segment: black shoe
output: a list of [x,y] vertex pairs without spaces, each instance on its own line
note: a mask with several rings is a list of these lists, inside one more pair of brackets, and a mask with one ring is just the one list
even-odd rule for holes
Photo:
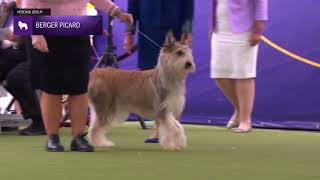
[[86,152],[92,152],[94,151],[94,147],[88,143],[88,142],[84,137],[87,135],[85,134],[81,135],[80,135],[73,139],[71,143],[71,151]]
[[49,136],[47,143],[46,150],[49,152],[64,152],[64,148],[60,143],[60,139],[58,135],[53,135]]
[[19,129],[19,134],[23,136],[34,136],[45,135],[46,133],[44,129],[45,128],[38,127],[28,126],[30,127],[20,130]]

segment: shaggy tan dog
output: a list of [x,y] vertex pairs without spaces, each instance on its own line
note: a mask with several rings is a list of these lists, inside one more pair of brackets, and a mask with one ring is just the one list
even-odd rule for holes
[[92,112],[91,122],[88,136],[90,142],[99,147],[109,147],[114,145],[112,141],[108,140],[105,135],[106,131],[111,128],[114,123],[124,122],[130,113],[134,113],[154,120],[159,122],[160,142],[161,146],[165,149],[172,150],[180,150],[185,148],[187,144],[184,129],[178,120],[184,108],[185,100],[185,81],[189,73],[195,71],[195,63],[194,65],[191,49],[182,42],[177,42],[171,32],[167,35],[165,45],[161,50],[156,68],[148,71],[126,71],[109,68],[103,69],[97,69],[92,72],[90,76],[89,89],[89,96]]

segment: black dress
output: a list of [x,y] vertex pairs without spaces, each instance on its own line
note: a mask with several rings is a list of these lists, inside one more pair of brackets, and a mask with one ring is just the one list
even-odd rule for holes
[[27,49],[29,49],[29,56],[31,64],[31,78],[32,84],[35,89],[39,89],[50,94],[62,95],[64,94],[73,95],[77,95],[86,93],[89,79],[89,58],[90,48],[89,37],[78,37],[80,36],[72,37],[59,37],[47,36],[46,39],[49,49],[49,53],[42,53],[34,48],[32,47],[30,38],[29,40]]

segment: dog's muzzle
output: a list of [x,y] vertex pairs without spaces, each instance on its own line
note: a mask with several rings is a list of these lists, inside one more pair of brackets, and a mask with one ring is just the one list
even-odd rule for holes
[[193,64],[194,63],[189,62],[186,62],[185,65],[185,69],[188,69],[192,68]]

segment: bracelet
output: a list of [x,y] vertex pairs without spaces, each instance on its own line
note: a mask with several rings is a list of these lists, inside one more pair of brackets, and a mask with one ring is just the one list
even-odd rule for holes
[[119,17],[123,12],[119,7],[115,12],[114,15],[115,17]]
[[118,6],[114,5],[110,10],[110,11],[109,15],[113,17],[118,16],[122,11]]
[[109,13],[110,16],[113,14],[114,8],[117,6],[115,5],[114,5],[110,8]]

